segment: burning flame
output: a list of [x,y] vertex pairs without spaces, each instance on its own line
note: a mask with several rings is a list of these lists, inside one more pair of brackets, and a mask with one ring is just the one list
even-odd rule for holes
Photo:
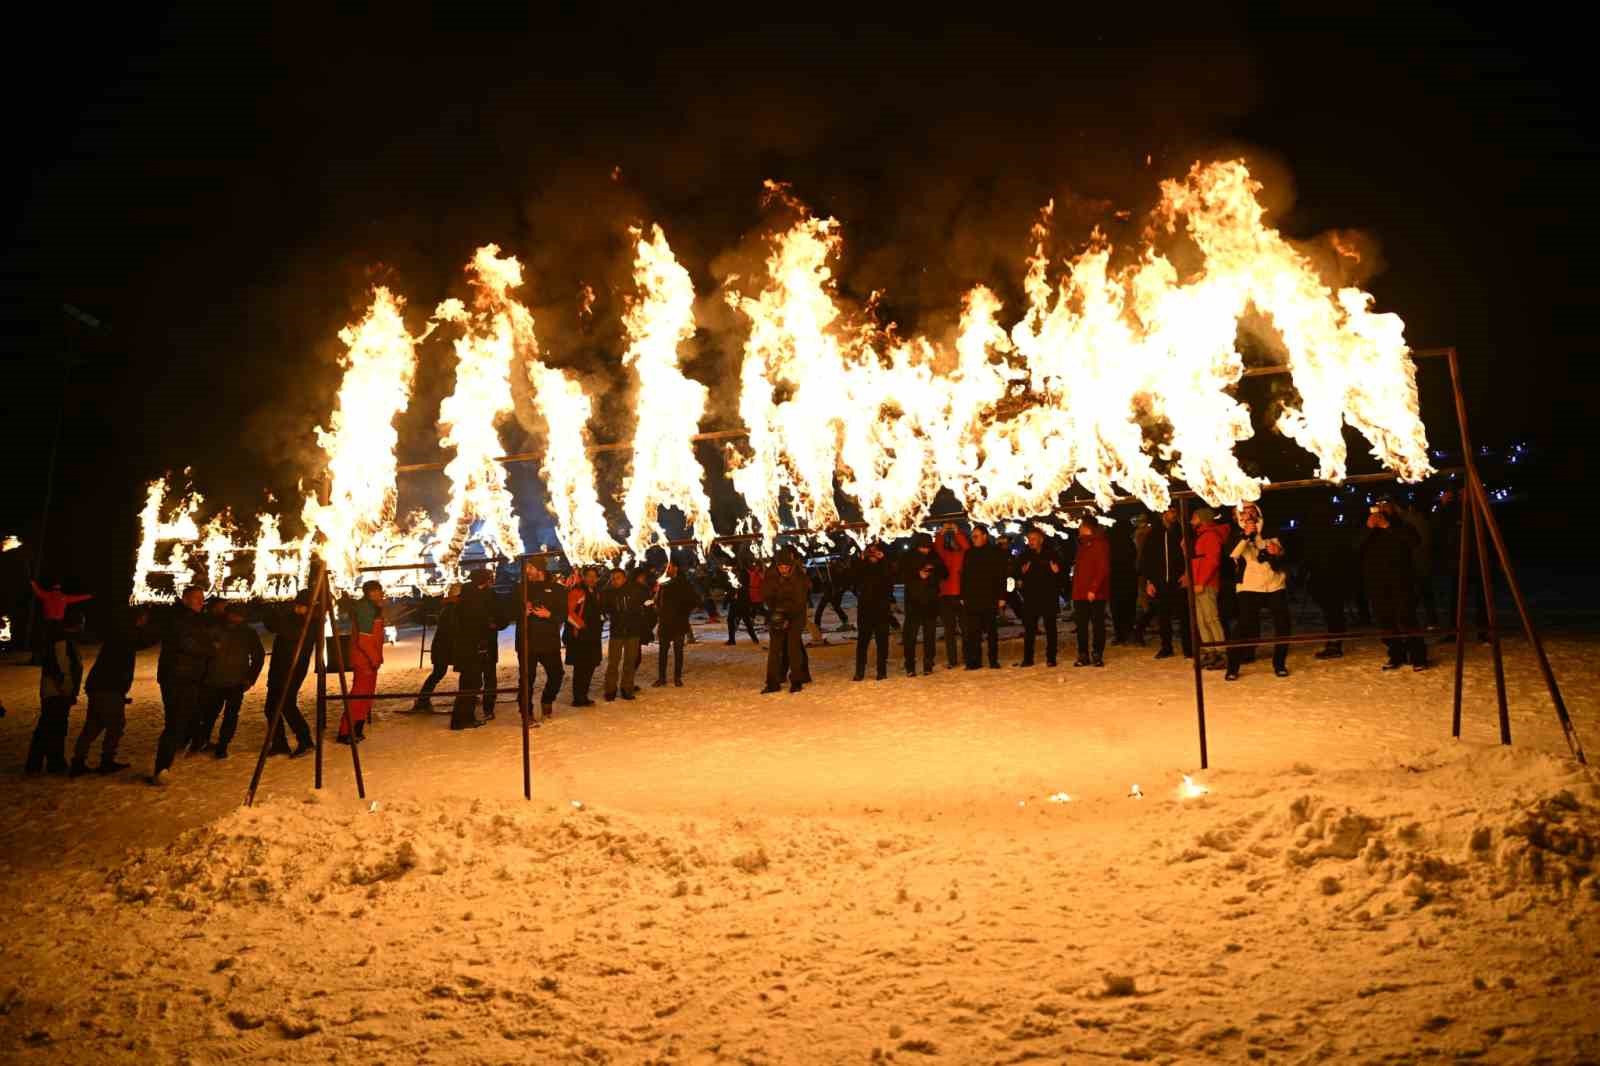
[[[379,286],[363,319],[339,332],[340,339],[346,346],[345,371],[328,429],[316,428],[317,441],[327,455],[328,503],[322,504],[314,494],[306,498],[301,517],[330,569],[330,576],[341,588],[359,587],[364,565],[381,565],[396,551],[420,560],[431,528],[401,530],[397,525],[396,449],[399,437],[393,421],[409,404],[416,365],[415,345],[428,334],[412,337],[401,314],[405,301]],[[260,525],[266,551],[284,554],[275,519]],[[258,586],[272,587],[273,579],[258,565]],[[405,575],[385,573],[393,584]]]
[[[174,517],[164,521],[162,516],[169,488],[166,478],[147,485],[146,501],[139,517],[141,534],[133,578],[132,599],[136,603],[173,602],[183,589],[198,580],[197,572],[189,563],[189,548],[201,539],[195,517],[204,499],[191,491],[179,499]],[[151,585],[151,577],[166,575],[170,580],[170,588]],[[157,561],[157,549],[164,544],[169,546],[165,562]]]
[[633,438],[633,465],[622,507],[631,525],[630,548],[638,555],[667,535],[658,522],[658,508],[677,508],[691,529],[694,539],[707,549],[716,535],[710,518],[710,502],[703,487],[704,471],[695,455],[693,440],[707,402],[708,388],[684,376],[679,365],[678,347],[694,335],[694,288],[688,272],[677,262],[659,226],[653,226],[648,240],[639,229],[629,231],[635,243],[634,280],[640,291],[623,320],[630,345],[621,359],[638,373],[637,421]]
[[[1050,204],[1030,233],[1020,319],[1004,329],[999,298],[982,285],[966,293],[953,348],[876,323],[872,307],[846,307],[834,276],[843,241],[838,221],[814,216],[782,186],[768,182],[768,195],[790,211],[790,221],[770,242],[763,277],[723,279],[729,302],[749,324],[740,373],[739,411],[748,440],[729,454],[732,481],[750,512],[738,527],[756,531],[766,551],[784,528],[825,529],[840,523],[839,492],[854,499],[870,538],[914,529],[946,488],[981,522],[1053,514],[1075,483],[1103,509],[1124,492],[1159,510],[1177,477],[1215,506],[1257,499],[1265,482],[1241,469],[1233,448],[1253,433],[1249,411],[1232,393],[1244,373],[1241,329],[1287,365],[1295,391],[1275,427],[1315,456],[1320,477],[1338,482],[1346,473],[1345,425],[1363,434],[1378,460],[1408,481],[1431,474],[1412,364],[1398,316],[1374,313],[1368,292],[1326,285],[1307,256],[1271,227],[1243,162],[1203,164],[1166,183],[1142,245],[1118,250],[1101,232],[1059,264],[1050,255]],[[348,349],[337,409],[318,439],[328,456],[327,503],[308,497],[302,510],[309,537],[285,543],[275,518],[262,514],[254,542],[243,542],[224,514],[198,528],[199,497],[191,493],[168,506],[166,482],[152,484],[142,516],[134,598],[171,598],[151,578],[183,585],[204,575],[213,590],[282,596],[304,574],[313,547],[328,558],[341,584],[353,584],[362,566],[412,556],[454,570],[473,536],[496,557],[523,550],[495,423],[511,411],[511,367],[521,358],[548,431],[542,470],[559,541],[574,564],[614,559],[624,550],[611,535],[587,448],[591,400],[575,377],[542,363],[531,313],[512,293],[524,282],[521,264],[489,244],[471,262],[472,304],[446,299],[433,320],[458,326],[456,387],[438,413],[452,493],[437,532],[427,514],[397,521],[395,418],[409,402],[420,337],[406,332],[400,298],[380,288],[364,318],[340,333]],[[639,375],[632,467],[620,501],[635,553],[663,539],[661,508],[678,510],[703,548],[715,535],[693,437],[706,410],[707,388],[683,374],[679,351],[694,332],[694,287],[659,227],[632,231],[636,290],[623,322],[629,344],[622,360]],[[248,552],[256,558],[252,578],[233,577],[231,559]],[[583,288],[580,311],[587,315],[594,292]]]
[[21,547],[22,543],[21,539],[14,535],[8,535],[0,540],[0,553],[10,552]]
[[437,321],[461,324],[465,333],[453,343],[457,359],[455,390],[440,405],[441,444],[456,451],[444,469],[452,490],[442,528],[442,564],[456,566],[476,525],[476,535],[491,556],[513,557],[522,553],[522,543],[504,468],[497,460],[502,451],[496,426],[499,420],[512,412],[511,369],[518,344],[532,345],[533,316],[508,293],[522,283],[522,269],[515,257],[500,257],[498,245],[480,247],[468,269],[474,290],[474,307],[470,312],[459,299],[441,302],[434,315]]

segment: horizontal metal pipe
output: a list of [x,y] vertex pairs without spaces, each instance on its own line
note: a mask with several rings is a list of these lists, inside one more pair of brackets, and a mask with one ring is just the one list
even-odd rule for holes
[[1452,629],[1440,629],[1389,631],[1366,630],[1335,633],[1297,634],[1280,638],[1270,637],[1248,640],[1232,640],[1217,642],[1196,642],[1200,650],[1224,650],[1238,648],[1254,648],[1279,644],[1292,645],[1309,644],[1369,639],[1402,639],[1414,637],[1454,637],[1456,631]]
[[[1398,475],[1392,472],[1378,472],[1370,474],[1352,475],[1337,483],[1315,478],[1269,483],[1262,486],[1263,492],[1298,490],[1350,484],[1369,484],[1398,480]],[[801,529],[779,531],[774,537],[804,537],[866,529],[866,522],[843,523],[825,530]],[[712,542],[713,546],[754,542],[764,539],[761,533],[718,535]],[[965,520],[968,516],[965,511],[927,516],[920,525],[935,527],[946,522]],[[397,570],[431,569],[436,564],[420,563],[360,568],[362,572]],[[1057,512],[1098,509],[1093,500],[1063,502]],[[658,546],[669,548],[698,546],[699,542],[690,537],[661,542]],[[544,558],[565,556],[559,548],[524,554],[518,558],[540,557]],[[1112,506],[1141,503],[1135,496],[1113,497]],[[1184,489],[1171,492],[1172,497],[1198,498],[1195,490]],[[1451,467],[1434,472],[1435,476],[1461,473],[1464,467]]]
[[374,693],[363,695],[349,694],[329,695],[325,698],[331,702],[347,702],[359,700],[382,700],[415,699],[425,697],[479,696],[487,693],[498,695],[518,693],[517,687],[491,689],[489,690],[462,690],[425,693],[420,692],[410,693]]
[[[689,438],[695,442],[720,441],[742,439],[748,436],[748,431],[743,429],[703,432]],[[1273,366],[1249,368],[1242,373],[1242,378],[1251,378],[1275,376],[1291,373],[1293,369],[1285,364]],[[396,467],[396,474],[435,471],[442,471],[447,464],[442,462],[402,464]],[[544,457],[544,452],[522,452],[496,457],[497,462],[508,464],[541,461]],[[626,450],[632,446],[632,441],[603,443],[590,446],[588,450],[591,454],[596,453]],[[1414,358],[1431,358],[1444,356],[1450,349],[1432,348],[1413,351],[1409,354]]]

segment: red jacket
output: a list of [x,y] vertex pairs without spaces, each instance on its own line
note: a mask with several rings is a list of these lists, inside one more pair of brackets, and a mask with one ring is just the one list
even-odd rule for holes
[[942,534],[935,537],[934,549],[945,566],[946,576],[940,581],[939,590],[940,596],[961,596],[961,575],[965,554],[972,544],[964,532],[958,529],[954,533],[955,548],[946,548]]
[[1109,600],[1111,577],[1111,546],[1109,537],[1103,532],[1088,538],[1079,535],[1072,579],[1072,600],[1089,600],[1093,594],[1093,600],[1104,601]]
[[751,604],[764,604],[763,592],[764,570],[758,566],[752,566],[747,570],[748,594]]
[[1220,576],[1228,535],[1228,528],[1221,524],[1201,525],[1194,537],[1194,557],[1191,564],[1195,589],[1220,588]]
[[43,588],[34,580],[31,587],[40,603],[42,614],[47,621],[64,621],[66,609],[74,604],[92,599],[91,594],[66,594],[56,590]]

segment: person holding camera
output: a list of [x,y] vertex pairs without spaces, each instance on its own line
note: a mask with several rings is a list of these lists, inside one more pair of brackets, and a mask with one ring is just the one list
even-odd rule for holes
[[[1280,638],[1289,636],[1291,631],[1287,594],[1286,556],[1282,542],[1264,532],[1264,516],[1258,504],[1246,503],[1238,509],[1236,518],[1241,535],[1231,554],[1240,574],[1237,588],[1239,640],[1251,640],[1260,636],[1260,612],[1267,609],[1273,619],[1273,635]],[[1273,650],[1273,667],[1277,677],[1287,677],[1289,672],[1287,668],[1288,644],[1276,643]],[[1225,680],[1237,680],[1243,659],[1242,648],[1229,649]]]

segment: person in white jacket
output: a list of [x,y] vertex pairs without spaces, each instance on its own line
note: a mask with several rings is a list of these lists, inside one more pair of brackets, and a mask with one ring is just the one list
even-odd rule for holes
[[[1257,504],[1247,502],[1236,511],[1236,520],[1240,530],[1240,537],[1231,554],[1234,564],[1239,567],[1239,580],[1237,586],[1238,640],[1250,640],[1260,636],[1260,614],[1263,609],[1270,611],[1273,621],[1273,635],[1280,638],[1288,636],[1291,630],[1287,596],[1286,555],[1282,542],[1264,532],[1264,515]],[[1273,657],[1274,673],[1279,677],[1287,677],[1288,644],[1279,643],[1274,646]],[[1243,657],[1240,649],[1230,649],[1225,679],[1232,682],[1238,678]]]

